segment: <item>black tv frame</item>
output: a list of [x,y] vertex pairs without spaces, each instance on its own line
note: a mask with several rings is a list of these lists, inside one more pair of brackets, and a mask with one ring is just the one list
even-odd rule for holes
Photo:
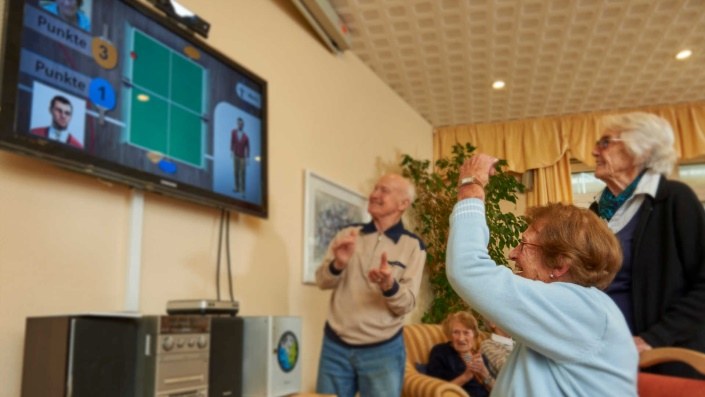
[[[196,49],[244,78],[259,89],[261,102],[257,119],[260,123],[259,178],[255,183],[259,184],[260,200],[254,201],[231,194],[218,193],[214,189],[212,179],[210,189],[183,182],[159,171],[147,171],[93,155],[85,151],[77,150],[65,144],[48,140],[29,134],[29,127],[19,128],[18,115],[22,35],[24,31],[24,12],[26,3],[38,4],[37,0],[7,0],[3,17],[3,30],[0,69],[0,148],[41,160],[87,175],[121,183],[131,187],[227,210],[232,210],[264,218],[268,217],[268,145],[267,82],[257,75],[206,43],[157,10],[135,0],[93,0],[93,4],[101,3],[101,7],[111,7],[119,3],[146,17]],[[204,150],[214,156],[216,138],[214,116],[217,99],[208,105]],[[215,160],[210,160],[210,179],[214,178]],[[90,34],[95,37],[99,28],[93,25]],[[92,105],[86,97],[87,106]]]

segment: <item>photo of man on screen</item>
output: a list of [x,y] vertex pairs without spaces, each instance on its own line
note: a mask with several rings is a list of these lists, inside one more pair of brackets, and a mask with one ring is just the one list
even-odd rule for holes
[[30,131],[31,134],[52,140],[58,141],[80,149],[84,148],[82,143],[68,131],[68,127],[71,121],[73,113],[73,106],[70,101],[65,97],[60,95],[56,95],[50,100],[49,112],[51,116],[51,125],[42,127],[34,128]]
[[45,10],[55,15],[59,16],[60,19],[83,30],[90,32],[91,30],[91,24],[90,19],[82,8],[83,6],[84,0],[56,0],[45,2],[42,6]]

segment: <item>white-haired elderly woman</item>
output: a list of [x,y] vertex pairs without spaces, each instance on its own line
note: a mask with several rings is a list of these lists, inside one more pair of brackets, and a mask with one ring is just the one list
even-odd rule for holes
[[[695,193],[685,184],[667,179],[675,163],[674,135],[671,125],[664,119],[652,114],[635,112],[608,116],[602,120],[603,132],[592,153],[596,160],[595,176],[606,183],[606,187],[591,206],[592,210],[607,221],[610,229],[616,234],[623,250],[623,266],[606,291],[614,300],[623,313],[632,333],[639,352],[656,347],[671,346],[687,348],[705,352],[705,212]],[[702,377],[685,364],[664,364],[650,369],[654,372],[691,377]]]

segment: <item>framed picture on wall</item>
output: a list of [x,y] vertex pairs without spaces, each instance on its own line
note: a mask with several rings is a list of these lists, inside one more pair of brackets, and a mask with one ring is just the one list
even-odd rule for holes
[[370,219],[366,209],[367,200],[364,196],[347,188],[333,182],[311,171],[305,170],[304,226],[303,273],[303,283],[308,284],[315,284],[315,271],[325,256],[329,243],[340,229],[346,225],[354,223],[366,222]]

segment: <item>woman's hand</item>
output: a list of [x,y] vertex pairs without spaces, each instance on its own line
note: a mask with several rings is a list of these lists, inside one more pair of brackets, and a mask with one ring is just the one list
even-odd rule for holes
[[[460,168],[458,184],[459,185],[458,194],[458,200],[469,198],[475,198],[484,199],[484,188],[489,181],[489,177],[495,173],[494,165],[497,163],[498,159],[483,153],[477,153],[464,161]],[[468,179],[473,181],[467,184]]]
[[462,387],[465,384],[470,381],[476,376],[473,370],[472,365],[472,355],[467,353],[461,356],[466,365],[465,371],[450,382]]
[[493,387],[494,379],[492,378],[488,369],[485,365],[481,354],[475,354],[473,359],[468,368],[472,371],[474,375],[480,383],[483,383],[489,390]]
[[634,336],[633,339],[635,343],[638,353],[640,353],[647,350],[651,350],[652,346],[647,343],[644,339],[638,336]]
[[466,362],[466,368],[464,372],[458,377],[463,379],[462,380],[459,384],[461,386],[468,382],[472,380],[476,375],[471,364],[471,362]]
[[479,379],[484,379],[489,376],[489,371],[486,367],[483,359],[481,354],[474,355],[469,367],[476,375],[478,375]]

